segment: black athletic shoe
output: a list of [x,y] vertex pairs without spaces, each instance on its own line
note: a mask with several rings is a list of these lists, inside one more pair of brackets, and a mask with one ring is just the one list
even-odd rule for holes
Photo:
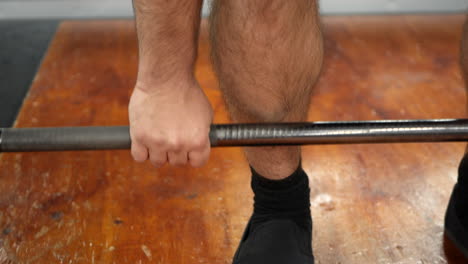
[[449,239],[464,255],[468,259],[468,155],[465,155],[460,164],[458,172],[459,174],[457,184],[454,186],[446,213],[445,220],[445,234]]
[[311,244],[311,232],[299,227],[294,221],[286,219],[274,219],[261,224],[254,229],[256,230],[251,230],[250,220],[245,230],[239,246],[233,260],[233,264],[314,264],[314,259]]

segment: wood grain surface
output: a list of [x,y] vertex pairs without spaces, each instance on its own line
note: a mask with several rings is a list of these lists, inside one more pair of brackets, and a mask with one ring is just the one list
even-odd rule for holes
[[[0,263],[230,263],[246,222],[252,210],[252,195],[249,185],[250,173],[240,148],[213,149],[208,165],[200,169],[166,167],[156,170],[148,164],[137,164],[132,161],[129,151],[110,151],[0,154]],[[451,189],[457,177],[456,168],[464,150],[464,143],[433,143],[429,144],[404,144],[307,146],[303,148],[303,165],[310,178],[312,207],[314,222],[313,245],[317,263],[464,263],[443,239],[443,217]],[[309,120],[362,120],[385,119],[460,118],[465,116],[465,92],[459,66],[459,47],[463,15],[397,16],[329,17],[323,18],[326,54],[323,72],[314,92]],[[137,47],[133,21],[68,21],[61,24],[25,101],[15,127],[98,125],[127,125],[127,105],[137,71]],[[215,108],[215,123],[229,122],[210,64],[206,21],[204,21],[200,41],[200,54],[195,73]]]

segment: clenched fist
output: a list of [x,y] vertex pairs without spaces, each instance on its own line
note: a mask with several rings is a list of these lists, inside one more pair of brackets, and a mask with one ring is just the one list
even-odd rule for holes
[[199,167],[205,164],[209,157],[210,150],[209,133],[213,115],[212,107],[196,80],[179,80],[167,82],[163,84],[137,83],[130,100],[129,108],[130,132],[132,143],[131,152],[134,159],[139,162],[149,159],[155,167],[160,167],[167,163],[176,166],[182,166],[188,164],[194,167]]

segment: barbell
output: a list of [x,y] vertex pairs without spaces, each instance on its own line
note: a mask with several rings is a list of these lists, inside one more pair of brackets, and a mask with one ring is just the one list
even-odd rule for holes
[[[269,146],[292,145],[328,144],[398,143],[423,142],[445,142],[468,141],[468,119],[428,119],[424,120],[392,120],[358,121],[320,122],[289,123],[261,123],[239,124],[212,124],[209,135],[211,147],[236,146]],[[33,128],[0,128],[0,152],[56,151],[129,149],[131,145],[129,126],[96,126],[94,127],[55,127]]]

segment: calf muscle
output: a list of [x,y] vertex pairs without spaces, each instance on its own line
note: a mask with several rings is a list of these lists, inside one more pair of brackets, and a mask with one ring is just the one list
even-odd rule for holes
[[[322,65],[323,49],[321,33],[318,20],[317,3],[311,0],[290,1],[276,0],[219,0],[214,2],[211,18],[211,28],[212,56],[214,67],[220,82],[220,86],[232,118],[235,122],[292,122],[305,120],[308,110],[311,90],[317,79]],[[296,169],[300,159],[300,149],[296,147],[274,147],[272,148],[245,148],[246,156],[252,166],[261,174],[275,179],[286,177]]]

